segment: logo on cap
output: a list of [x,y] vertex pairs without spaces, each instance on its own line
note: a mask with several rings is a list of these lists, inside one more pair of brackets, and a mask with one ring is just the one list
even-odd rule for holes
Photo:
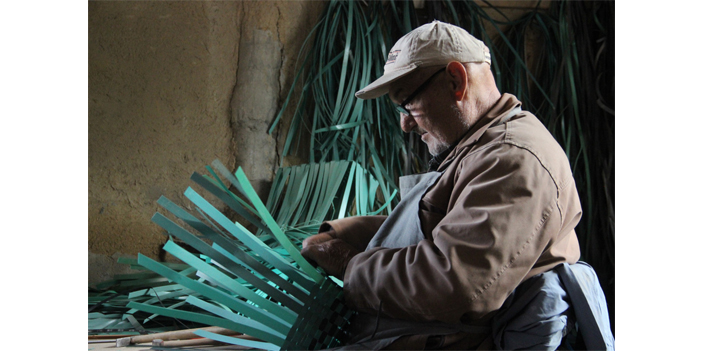
[[395,50],[397,51],[393,51],[388,54],[388,60],[386,61],[386,65],[391,64],[395,62],[401,50]]

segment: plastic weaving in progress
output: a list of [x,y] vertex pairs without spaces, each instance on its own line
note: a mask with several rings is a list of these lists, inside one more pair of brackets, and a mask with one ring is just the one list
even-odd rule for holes
[[[217,160],[213,164],[221,177],[208,166],[209,175],[193,174],[191,179],[208,192],[207,198],[216,198],[260,230],[255,235],[239,223],[232,221],[190,186],[183,194],[194,205],[192,213],[161,196],[157,203],[174,216],[175,220],[157,212],[151,219],[166,231],[170,238],[164,246],[165,250],[195,270],[196,274],[180,272],[140,254],[137,264],[168,279],[190,293],[182,297],[184,303],[166,308],[140,302],[128,302],[127,307],[139,311],[225,328],[246,334],[260,340],[250,340],[199,331],[195,332],[200,336],[227,343],[267,350],[323,349],[342,345],[348,336],[345,330],[355,313],[343,304],[341,282],[324,275],[305,260],[297,247],[278,225],[256,193],[241,169],[232,174]],[[348,165],[344,163],[341,173],[346,172]],[[223,178],[229,182],[230,186],[225,185]],[[244,195],[238,197],[233,190]]]

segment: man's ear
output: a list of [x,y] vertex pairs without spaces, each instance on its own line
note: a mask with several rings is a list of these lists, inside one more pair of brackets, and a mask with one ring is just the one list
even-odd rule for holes
[[462,100],[466,92],[468,80],[468,75],[466,69],[461,62],[454,61],[447,64],[447,72],[449,76],[451,92],[456,101]]

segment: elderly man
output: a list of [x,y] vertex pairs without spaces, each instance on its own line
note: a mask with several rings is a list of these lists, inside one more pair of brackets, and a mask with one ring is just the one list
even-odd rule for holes
[[395,349],[451,348],[466,349],[495,347],[486,328],[508,297],[521,283],[562,263],[574,263],[580,258],[579,245],[574,229],[581,216],[581,207],[569,163],[561,147],[533,114],[520,109],[521,104],[514,95],[499,93],[490,68],[490,52],[484,44],[459,27],[435,21],[418,28],[401,38],[390,51],[383,76],[357,93],[357,98],[370,99],[387,94],[396,105],[403,131],[419,134],[433,156],[428,173],[401,178],[402,200],[390,216],[353,217],[323,223],[319,233],[305,240],[302,253],[329,273],[343,280],[344,297],[348,306],[361,312],[353,328],[355,348]]

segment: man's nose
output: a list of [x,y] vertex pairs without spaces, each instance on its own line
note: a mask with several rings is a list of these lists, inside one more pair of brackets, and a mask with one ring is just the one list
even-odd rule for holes
[[401,121],[401,129],[406,133],[410,133],[417,125],[417,124],[413,117],[409,115],[402,113],[400,113]]

